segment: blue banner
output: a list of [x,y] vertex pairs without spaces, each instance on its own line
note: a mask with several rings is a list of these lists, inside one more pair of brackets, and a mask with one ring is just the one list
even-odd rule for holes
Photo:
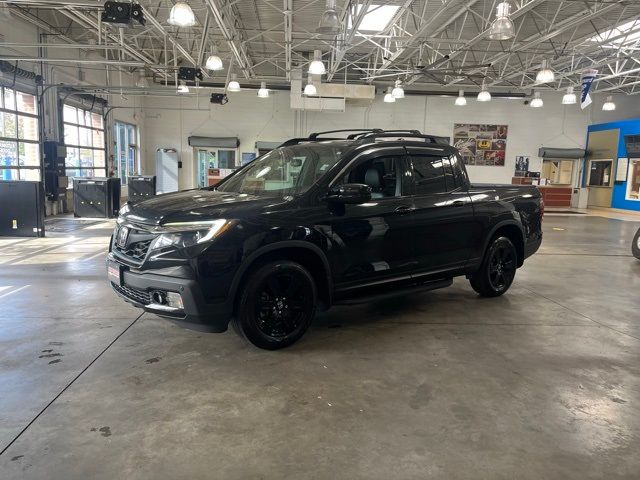
[[592,103],[592,100],[589,94],[590,90],[595,79],[597,74],[597,70],[588,70],[583,73],[582,77],[581,104],[581,108],[584,109]]

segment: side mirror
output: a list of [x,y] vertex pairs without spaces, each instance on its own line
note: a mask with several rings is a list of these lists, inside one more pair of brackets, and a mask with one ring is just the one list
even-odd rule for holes
[[371,200],[371,189],[370,185],[353,183],[351,184],[345,184],[333,187],[329,191],[328,195],[326,197],[326,201],[341,204],[360,204],[368,202]]

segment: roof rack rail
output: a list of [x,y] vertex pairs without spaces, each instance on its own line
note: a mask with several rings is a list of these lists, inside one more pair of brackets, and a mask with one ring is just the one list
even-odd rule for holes
[[[382,129],[341,129],[337,130],[333,130],[320,132],[310,133],[308,140],[316,140],[318,136],[328,134],[347,132],[360,132],[365,133],[382,132]],[[350,140],[352,137],[352,135],[349,135]]]
[[432,135],[423,134],[418,130],[385,130],[378,132],[369,132],[363,134],[357,139],[363,141],[368,140],[372,140],[376,138],[391,138],[395,137],[410,138],[417,138],[427,140],[431,143],[443,143],[445,137],[440,137]]

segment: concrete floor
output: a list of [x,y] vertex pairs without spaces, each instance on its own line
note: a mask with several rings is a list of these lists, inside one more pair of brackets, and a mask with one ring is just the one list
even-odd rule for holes
[[599,479],[640,479],[640,262],[630,256],[630,241],[640,223],[590,216],[546,216],[544,248],[519,271],[510,293],[498,299],[479,299],[463,278],[451,288],[369,305],[336,308],[321,316],[301,341],[292,348],[277,352],[261,351],[241,342],[233,333],[208,335],[184,330],[152,315],[144,314],[115,298],[107,284],[102,262],[112,224],[99,224],[68,233],[53,233],[45,239],[0,239],[0,479],[13,479],[335,479]]

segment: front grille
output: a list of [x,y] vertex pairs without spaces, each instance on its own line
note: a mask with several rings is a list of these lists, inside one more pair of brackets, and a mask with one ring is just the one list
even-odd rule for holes
[[133,243],[128,245],[124,248],[115,245],[115,250],[125,256],[133,259],[138,262],[142,262],[146,256],[147,253],[152,240],[142,241]]
[[112,282],[112,286],[117,292],[133,301],[134,301],[143,305],[147,305],[151,303],[151,297],[149,293],[145,291],[136,289],[130,287],[124,286],[119,286]]
[[143,262],[147,255],[151,243],[158,233],[153,233],[136,226],[127,225],[129,232],[125,246],[119,246],[117,242],[119,231],[124,226],[118,226],[114,232],[113,249],[114,253],[134,264],[139,265]]

